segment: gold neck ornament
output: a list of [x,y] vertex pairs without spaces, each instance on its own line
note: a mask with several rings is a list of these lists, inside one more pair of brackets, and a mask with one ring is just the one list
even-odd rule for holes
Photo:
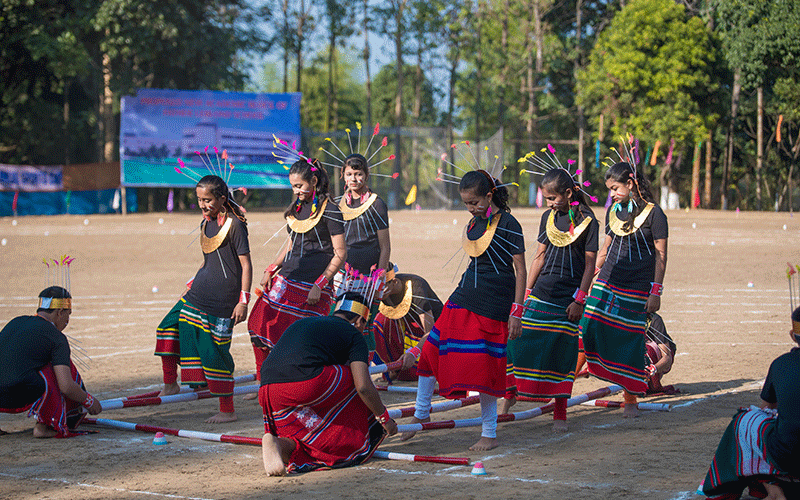
[[616,211],[615,206],[612,206],[609,215],[609,222],[608,222],[610,230],[615,234],[619,236],[627,236],[636,232],[646,220],[654,206],[654,203],[648,203],[639,215],[634,218],[632,228],[628,230],[623,229],[625,222],[619,219],[616,215]]
[[379,312],[388,318],[394,320],[402,318],[409,312],[412,302],[413,293],[412,288],[412,283],[410,280],[405,283],[405,291],[402,301],[396,306],[391,306],[387,305],[383,302],[379,302]]
[[546,232],[549,242],[556,247],[564,247],[570,245],[578,239],[586,228],[590,225],[592,218],[584,215],[584,220],[577,226],[573,230],[573,235],[569,231],[563,232],[558,229],[555,224],[555,215],[556,211],[552,208],[546,224]]
[[204,254],[208,254],[214,252],[224,241],[229,231],[232,224],[232,218],[226,215],[226,221],[220,228],[217,234],[212,237],[207,237],[205,233],[205,229],[208,221],[204,220],[201,225],[201,248]]
[[289,228],[296,233],[306,233],[315,227],[322,218],[328,202],[328,198],[326,197],[316,212],[312,214],[309,218],[302,220],[298,220],[292,215],[287,216],[286,218]]
[[359,206],[354,208],[349,207],[346,202],[345,196],[340,200],[339,207],[342,213],[344,221],[349,221],[355,219],[360,216],[370,208],[377,198],[377,193],[371,193],[367,200]]
[[478,257],[484,253],[490,245],[494,236],[497,227],[501,218],[502,212],[499,212],[493,216],[491,221],[484,234],[475,240],[470,240],[467,233],[468,231],[468,226],[465,226],[462,237],[462,246],[465,252],[471,257]]

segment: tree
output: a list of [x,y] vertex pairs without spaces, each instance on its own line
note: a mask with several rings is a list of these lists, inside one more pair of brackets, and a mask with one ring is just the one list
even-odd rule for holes
[[[583,105],[596,124],[604,117],[615,139],[629,132],[646,143],[652,144],[659,139],[665,142],[674,139],[679,146],[677,157],[682,159],[684,148],[705,139],[713,112],[704,106],[718,86],[713,71],[717,57],[709,30],[699,18],[687,18],[684,8],[670,0],[633,0],[612,21],[606,30],[599,35],[597,42],[590,55],[587,69],[578,72],[578,102]],[[677,191],[677,172],[668,172],[670,187]]]

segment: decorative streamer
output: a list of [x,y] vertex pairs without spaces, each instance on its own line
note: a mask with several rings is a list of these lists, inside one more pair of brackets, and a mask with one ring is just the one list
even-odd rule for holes
[[[625,406],[625,402],[604,400],[595,400],[582,403],[580,405],[590,406],[612,408],[621,408]],[[661,403],[638,403],[638,409],[645,411],[663,411],[667,412],[671,411],[671,407],[669,404]]]

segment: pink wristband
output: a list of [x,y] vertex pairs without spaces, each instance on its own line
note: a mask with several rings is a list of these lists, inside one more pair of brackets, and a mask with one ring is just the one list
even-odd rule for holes
[[392,420],[389,414],[389,412],[388,407],[381,415],[376,417],[377,421],[382,425],[385,425],[388,421]]
[[522,316],[524,311],[524,306],[520,304],[516,303],[515,302],[512,306],[511,312],[510,313],[510,317],[515,317],[513,318],[521,319]]
[[194,279],[195,278],[191,278],[190,280],[186,282],[186,287],[189,289],[191,289]]
[[651,282],[651,283],[650,295],[655,295],[660,297],[662,295],[663,289],[663,285],[659,283],[653,282]]
[[243,290],[240,293],[239,303],[248,304],[250,300],[251,297],[251,293]]
[[87,392],[87,395],[84,401],[81,403],[83,407],[87,409],[91,408],[94,403],[95,400],[93,396]]
[[323,274],[313,283],[318,286],[321,290],[326,288],[328,285],[328,279],[326,278],[324,274]]
[[586,298],[587,296],[585,292],[584,292],[578,288],[574,294],[573,295],[573,300],[579,304],[584,305],[586,302]]
[[527,299],[532,293],[532,289],[530,288],[526,288],[525,292],[525,296],[524,299]]
[[269,273],[271,275],[276,271],[277,267],[277,265],[275,264],[271,264],[266,268],[265,273]]
[[416,346],[409,348],[406,352],[412,354],[416,360],[420,360],[419,359],[421,355],[421,349],[417,346]]

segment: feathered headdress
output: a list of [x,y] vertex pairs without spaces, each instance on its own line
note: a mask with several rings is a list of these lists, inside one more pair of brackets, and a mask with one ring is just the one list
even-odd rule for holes
[[345,275],[337,291],[339,297],[336,304],[335,311],[349,311],[362,316],[365,320],[369,320],[371,305],[376,298],[381,296],[384,285],[385,269],[375,269],[368,275],[362,274],[348,264],[345,264]]
[[[70,266],[75,259],[67,255],[63,255],[57,259],[42,259],[47,268],[45,282],[45,287],[55,286],[59,286],[65,289],[69,292],[71,287],[70,272]],[[39,303],[38,308],[45,309],[71,309],[72,306],[70,298],[39,297]]]

